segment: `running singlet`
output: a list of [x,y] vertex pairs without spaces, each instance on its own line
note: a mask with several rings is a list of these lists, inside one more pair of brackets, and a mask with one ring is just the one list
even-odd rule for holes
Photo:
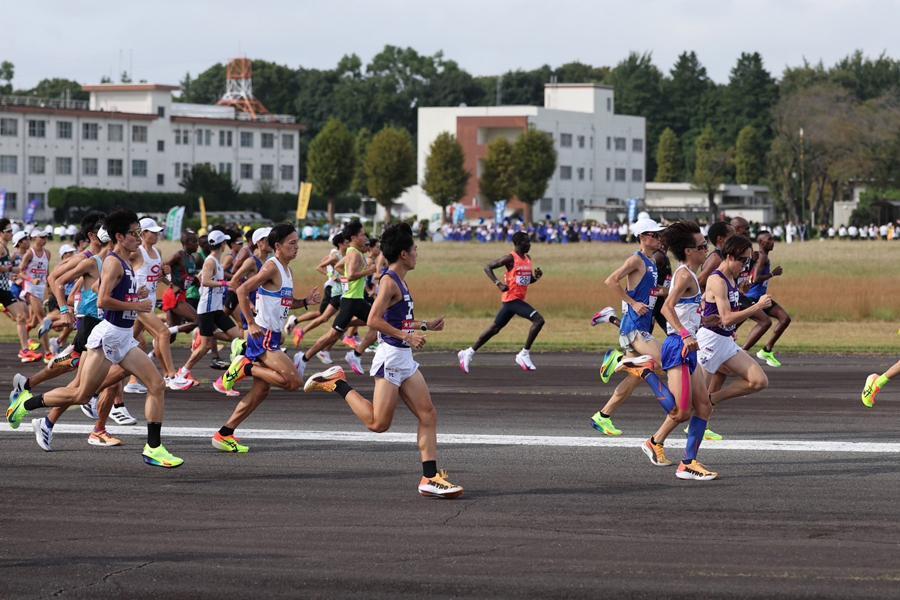
[[265,262],[273,262],[277,267],[281,277],[281,287],[279,291],[271,291],[259,286],[257,291],[255,303],[256,315],[254,319],[257,325],[269,331],[280,333],[285,326],[293,301],[293,284],[291,272],[283,266],[277,258],[271,257]]
[[[76,316],[87,316],[94,317],[99,319],[103,318],[103,312],[98,308],[97,303],[98,296],[97,292],[93,290],[91,286],[83,286],[81,293],[81,297],[75,308]],[[98,275],[102,273],[102,268],[103,260],[98,256],[92,256],[97,265]]]
[[[139,302],[137,281],[132,268],[129,262],[124,260],[113,251],[109,255],[116,258],[121,264],[123,268],[123,274],[121,279],[111,293],[112,298],[118,300],[126,302]],[[111,324],[121,328],[132,328],[137,317],[135,311],[106,311],[104,319]]]
[[624,335],[636,331],[649,332],[652,327],[653,319],[653,311],[657,298],[656,292],[657,270],[655,262],[639,251],[635,253],[645,263],[645,273],[634,290],[626,290],[627,295],[634,300],[646,305],[650,308],[643,316],[639,316],[630,305],[625,304],[623,316],[621,322],[620,333]]
[[[694,272],[684,264],[675,269],[675,273],[682,269],[686,269],[691,275],[697,285],[698,293],[693,296],[682,297],[677,302],[675,306],[675,313],[680,323],[689,331],[692,336],[696,336],[697,332],[700,327],[701,317],[700,310],[702,298],[702,293],[699,292],[700,287],[698,278]],[[671,325],[667,323],[667,335],[680,334]]]
[[[396,284],[402,295],[402,299],[388,308],[383,317],[386,322],[392,326],[403,331],[405,333],[411,333],[415,331],[414,312],[414,305],[413,300],[407,287],[401,278],[394,272],[390,270],[386,270],[384,275],[389,276]],[[402,339],[398,339],[392,336],[379,334],[383,342],[391,346],[402,348],[408,348],[409,346]]]
[[[739,311],[740,301],[740,295],[737,286],[733,284],[729,278],[724,275],[721,271],[715,270],[711,276],[716,275],[722,278],[726,285],[729,304],[732,311]],[[717,334],[730,337],[736,328],[736,323],[728,326],[721,325],[717,326],[703,327]],[[705,317],[719,316],[717,304],[703,301],[702,316]]]
[[[223,310],[224,296],[226,289],[225,287],[208,287],[200,285],[200,299],[197,310],[198,314],[208,313]],[[213,277],[213,281],[222,281],[224,277],[224,270],[220,262],[213,256],[209,256],[215,262],[215,269]]]
[[[769,278],[759,283],[754,283],[747,292],[745,296],[758,301],[762,296],[768,292]],[[771,263],[767,260],[765,266],[760,270],[759,275],[769,275],[771,272]]]
[[[349,272],[349,261],[345,260],[344,273],[344,277],[340,278],[343,297],[349,299],[363,299],[365,294],[365,289],[366,279],[362,277],[350,282],[348,278]],[[347,255],[351,252],[359,254],[363,262],[364,269],[367,264],[366,256],[350,245],[347,249]]]
[[[261,270],[262,266],[265,263],[255,255],[252,255],[253,260],[255,261],[256,271],[258,274]],[[257,296],[257,291],[253,290],[249,295],[250,304],[255,305]],[[243,320],[243,315],[241,315],[241,316]],[[243,280],[246,281],[246,279]]]
[[144,286],[148,289],[150,299],[155,299],[158,284],[162,274],[162,258],[157,250],[157,258],[151,258],[149,254],[143,246],[139,246],[139,250],[142,256],[143,260],[141,267],[136,271],[135,276],[138,282],[138,287]]
[[[0,290],[6,291],[10,291],[10,281],[9,276],[10,272],[9,269],[4,271],[0,271]],[[4,267],[8,269],[12,268],[12,261],[8,252],[4,256],[0,257],[0,267]]]
[[506,272],[505,277],[505,283],[508,287],[508,291],[504,292],[501,299],[503,303],[517,300],[524,300],[527,292],[527,287],[532,282],[533,272],[531,259],[527,257],[522,257],[513,251],[512,255],[514,262],[512,269]]
[[49,254],[45,249],[41,258],[34,254],[29,264],[26,272],[25,287],[25,291],[40,299],[44,298],[46,287],[46,280],[49,269]]

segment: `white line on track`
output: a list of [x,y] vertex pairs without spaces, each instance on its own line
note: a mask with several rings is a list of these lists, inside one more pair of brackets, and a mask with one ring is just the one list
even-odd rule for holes
[[[867,453],[900,453],[900,442],[861,442],[744,439],[703,443],[703,451],[723,450],[778,451],[784,452]],[[593,437],[475,434],[439,434],[438,439],[441,444],[538,446],[635,448],[644,442],[645,438],[629,437]],[[248,429],[239,430],[240,439],[262,439],[308,441],[327,441],[351,443],[416,443],[415,433],[385,433],[379,434],[357,431],[329,431],[262,429]],[[204,438],[209,437],[215,432],[214,428],[163,426],[163,438],[172,437]],[[54,427],[55,433],[88,435],[93,429],[90,425],[60,424]],[[146,429],[142,426],[123,427],[113,425],[107,429],[114,435],[146,436]],[[685,448],[685,439],[679,434],[678,438],[667,441],[667,448]],[[31,432],[30,423],[23,423],[18,432]],[[5,423],[0,423],[0,431],[10,432],[11,428]]]

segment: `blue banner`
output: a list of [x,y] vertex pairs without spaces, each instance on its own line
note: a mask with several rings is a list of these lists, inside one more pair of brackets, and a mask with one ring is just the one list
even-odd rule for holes
[[637,198],[631,198],[627,200],[628,220],[630,224],[636,221],[638,202]]
[[41,201],[39,198],[34,198],[30,200],[25,214],[24,221],[26,224],[35,222],[34,216],[38,209],[40,205]]
[[6,201],[6,195],[7,193],[5,188],[0,188],[0,218],[5,217]]
[[494,202],[495,212],[495,223],[502,223],[505,217],[505,213],[507,204],[507,200],[502,200]]

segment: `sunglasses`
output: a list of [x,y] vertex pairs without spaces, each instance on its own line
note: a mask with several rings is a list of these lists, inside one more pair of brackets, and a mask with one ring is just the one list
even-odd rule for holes
[[692,248],[698,251],[707,251],[708,249],[708,243],[703,243],[693,247]]
[[4,233],[11,233],[13,232],[12,228],[8,228],[1,231]]
[[141,238],[141,230],[139,229],[132,229],[127,232],[127,234],[139,239]]
[[647,232],[640,235],[645,235],[650,237],[654,239],[659,239],[660,236],[658,232]]

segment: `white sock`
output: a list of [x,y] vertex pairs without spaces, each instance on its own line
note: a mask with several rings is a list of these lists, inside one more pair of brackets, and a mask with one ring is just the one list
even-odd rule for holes
[[179,333],[179,327],[177,326],[172,326],[168,328],[168,330],[170,333],[171,334],[175,334]]

